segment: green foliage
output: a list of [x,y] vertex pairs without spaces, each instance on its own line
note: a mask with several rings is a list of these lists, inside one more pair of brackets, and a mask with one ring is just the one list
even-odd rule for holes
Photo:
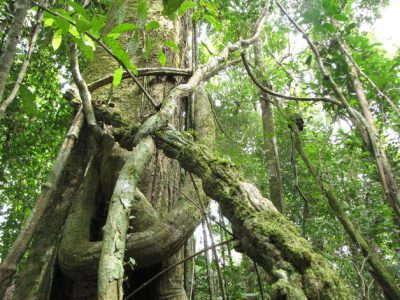
[[116,88],[120,85],[124,69],[120,67],[121,68],[116,69],[114,73],[113,80],[113,82],[112,83],[114,88]]
[[[29,213],[53,162],[72,114],[72,109],[60,94],[60,85],[70,80],[67,43],[71,38],[81,50],[80,62],[83,70],[94,57],[98,39],[105,44],[120,61],[123,66],[116,64],[112,84],[115,90],[121,83],[124,67],[137,72],[132,56],[163,66],[168,65],[171,51],[180,54],[178,44],[162,36],[164,23],[153,20],[149,12],[149,1],[139,0],[135,18],[129,19],[125,1],[115,1],[113,24],[106,27],[106,13],[112,1],[92,1],[85,9],[79,1],[62,1],[50,8],[59,15],[45,14],[43,35],[39,39],[31,60],[31,64],[17,97],[4,118],[0,119],[0,218],[0,258],[4,257]],[[345,111],[328,103],[296,102],[281,100],[273,109],[287,211],[287,215],[317,251],[321,253],[360,294],[366,289],[374,299],[380,299],[381,294],[358,252],[341,227],[321,191],[293,147],[287,118],[297,112],[302,115],[306,126],[302,134],[307,154],[333,188],[342,206],[355,222],[363,235],[374,242],[386,265],[400,278],[398,230],[392,222],[393,214],[384,200],[374,160],[366,149],[358,133],[350,125]],[[308,1],[285,1],[288,10],[316,43],[325,64],[354,109],[360,109],[352,87],[348,66],[336,40],[337,35],[349,46],[352,57],[360,68],[396,105],[400,106],[400,52],[391,58],[372,35],[361,30],[365,24],[373,21],[386,0],[312,0]],[[224,131],[217,128],[217,150],[236,164],[245,175],[247,180],[257,185],[266,197],[270,194],[260,105],[258,91],[241,66],[234,66],[208,82],[207,90],[211,96],[215,113]],[[316,58],[273,4],[262,37],[265,69],[255,65],[253,48],[246,50],[256,76],[271,83],[272,89],[286,95],[334,97],[331,88],[318,70]],[[200,44],[200,60],[203,64],[227,45],[252,34],[252,25],[257,19],[264,1],[216,0],[182,1],[164,0],[164,15],[172,20],[189,13],[201,30],[200,37],[211,50]],[[400,120],[389,104],[365,78],[360,76],[375,119],[396,178],[400,178]],[[218,249],[229,299],[245,299],[247,295],[259,294],[253,263],[245,257],[233,261],[231,254],[234,250],[229,246]],[[195,294],[198,299],[208,299],[206,260],[204,255],[196,258]],[[30,33],[26,28],[9,81],[14,83],[24,57]],[[0,5],[1,21],[9,25],[13,2],[8,0]],[[221,240],[227,237],[220,227],[213,224],[214,236]],[[263,291],[268,294],[267,275],[262,272]],[[0,47],[8,34],[0,32]],[[10,92],[12,84],[6,86],[6,95]],[[211,270],[215,276],[215,262]],[[338,22],[332,25],[331,17]]]

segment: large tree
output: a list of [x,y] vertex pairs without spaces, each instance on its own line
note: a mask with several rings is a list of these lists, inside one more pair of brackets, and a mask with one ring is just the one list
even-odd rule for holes
[[[316,75],[338,100],[322,96],[309,98],[283,95],[272,91],[269,78],[258,79],[253,75],[245,53],[254,55],[260,78],[267,66],[264,56],[273,55],[263,46],[269,33],[268,16],[272,3],[268,1],[255,1],[249,5],[245,19],[246,32],[234,32],[235,16],[243,13],[241,4],[200,1],[123,0],[110,3],[69,2],[47,5],[35,3],[37,25],[31,40],[34,45],[44,13],[44,25],[53,28],[51,42],[54,49],[61,49],[59,67],[70,81],[64,88],[64,95],[72,109],[73,119],[49,177],[29,216],[0,267],[0,296],[9,299],[122,299],[133,292],[138,299],[188,299],[184,286],[183,249],[195,229],[208,214],[206,208],[211,198],[217,201],[224,216],[231,222],[232,240],[236,249],[250,257],[269,274],[269,294],[272,299],[352,299],[353,292],[325,258],[314,250],[310,244],[281,212],[286,212],[277,148],[273,104],[277,107],[276,114],[289,118],[284,124],[292,129],[295,146],[353,242],[371,266],[371,272],[387,298],[400,299],[400,292],[391,270],[382,262],[378,251],[371,247],[346,214],[330,188],[323,181],[323,176],[312,165],[304,151],[297,128],[303,129],[297,112],[293,115],[293,106],[283,106],[275,97],[298,101],[325,102],[340,109],[359,130],[363,141],[376,159],[379,175],[391,208],[396,212],[398,207],[395,191],[385,183],[388,179],[396,185],[385,150],[380,142],[374,141],[378,134],[368,106],[362,105],[362,115],[349,105],[335,80],[335,74],[329,74],[311,37],[302,32],[309,43],[322,74]],[[216,154],[214,112],[203,83],[239,62],[240,52],[249,75],[260,90],[267,164],[269,172],[271,202],[252,184],[246,181],[234,163]],[[199,31],[217,35],[224,22],[215,18],[229,14],[233,16],[224,20],[231,33],[216,42],[218,51],[199,51]],[[25,15],[20,12],[25,2],[19,1],[8,34],[20,35]],[[362,94],[363,103],[367,103],[356,68],[351,67],[350,72],[357,95]],[[26,99],[35,91],[22,85],[21,98],[27,108]],[[10,62],[5,63],[0,59],[4,85],[10,69]],[[6,43],[2,57],[12,57],[17,50]],[[340,18],[342,7],[327,8],[334,11],[329,18]],[[277,2],[294,26],[301,29],[284,8]],[[204,19],[209,23],[199,27],[198,19]],[[15,84],[17,92],[25,73]],[[14,100],[15,95],[8,99],[6,108]],[[326,54],[335,49],[326,45]],[[347,63],[352,63],[347,49]],[[384,154],[384,171],[380,154]],[[159,273],[156,281],[148,280]],[[28,51],[26,56],[28,63],[31,55]],[[301,192],[297,178],[296,187]],[[220,275],[221,290],[224,286]],[[208,27],[214,25],[215,32]]]

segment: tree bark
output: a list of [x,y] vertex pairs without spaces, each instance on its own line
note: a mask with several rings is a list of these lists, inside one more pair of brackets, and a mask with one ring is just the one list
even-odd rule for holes
[[155,149],[154,144],[151,138],[147,138],[140,143],[132,152],[121,170],[113,192],[108,212],[106,224],[103,229],[104,235],[102,249],[100,258],[98,280],[98,299],[103,300],[122,300],[123,296],[123,291],[122,284],[124,276],[124,267],[123,269],[126,240],[130,214],[135,196],[134,197],[137,184]]
[[95,185],[90,183],[96,180],[93,171],[95,169],[93,156],[94,150],[91,144],[86,128],[84,128],[62,172],[61,178],[56,187],[53,196],[48,201],[40,218],[28,250],[28,254],[25,261],[21,266],[22,272],[18,274],[12,299],[48,299],[50,295],[52,283],[54,276],[58,247],[64,222],[70,210],[73,201],[81,189],[87,190],[91,193],[95,194]]
[[[42,28],[42,21],[44,13],[43,11],[39,11],[36,20],[31,38],[24,60],[22,64],[15,83],[13,88],[7,98],[1,103],[0,108],[0,117],[5,112],[8,107],[14,100],[19,90],[21,83],[22,83],[29,65],[31,56],[35,46],[37,39]],[[1,95],[0,98],[1,100]]]
[[[17,0],[14,5],[15,7],[14,18],[10,30],[8,34],[8,38],[4,48],[4,51],[0,57],[0,100],[2,99],[9,74],[11,67],[16,51],[17,45],[18,45],[22,30],[24,21],[27,13],[28,7],[28,0]],[[4,111],[0,111],[1,115]]]
[[[5,259],[2,262],[0,266],[0,290],[5,290],[9,283],[7,279],[12,277],[14,275],[17,266],[28,245],[35,233],[37,227],[44,213],[49,207],[58,191],[60,182],[65,174],[65,170],[68,164],[70,164],[70,156],[75,146],[84,122],[83,114],[81,110],[80,110],[75,117],[59,152],[48,180],[43,186],[43,190],[41,194],[38,198],[23,228],[18,235],[13,245]],[[0,296],[3,294],[0,291]]]
[[[275,134],[275,126],[274,117],[272,109],[272,97],[264,91],[259,90],[261,108],[262,112],[263,138],[264,137],[265,154],[267,163],[267,170],[269,178],[269,185],[270,197],[275,206],[281,213],[285,214],[285,202],[283,190],[283,186],[280,168],[280,165],[277,142]],[[255,54],[255,64],[264,70],[265,66],[263,55],[261,39],[259,39],[254,48]]]
[[155,135],[158,146],[169,156],[178,160],[184,168],[200,177],[203,183],[204,192],[210,197],[219,202],[223,213],[231,222],[235,237],[239,238],[240,243],[238,247],[267,271],[272,274],[275,281],[272,286],[271,299],[280,299],[284,296],[288,299],[352,299],[351,291],[346,287],[336,272],[332,270],[324,259],[313,251],[307,241],[302,238],[293,225],[280,214],[270,201],[262,197],[255,187],[245,182],[232,164],[217,157],[205,147],[191,141],[189,137],[173,130],[157,131]]

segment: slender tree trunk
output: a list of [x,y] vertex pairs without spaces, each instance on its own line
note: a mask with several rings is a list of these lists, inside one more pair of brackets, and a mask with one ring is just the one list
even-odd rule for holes
[[371,111],[364,89],[363,85],[358,75],[357,70],[349,57],[350,50],[345,42],[338,37],[337,40],[343,55],[347,63],[352,81],[352,84],[363,116],[371,132],[374,136],[376,143],[376,148],[372,148],[370,151],[374,153],[377,166],[377,169],[384,193],[394,211],[395,211],[397,216],[396,221],[397,224],[400,228],[400,199],[399,188],[394,176],[384,147],[381,142],[381,137],[378,129],[376,125],[375,119]]
[[0,108],[0,117],[5,112],[8,107],[14,100],[19,90],[21,83],[22,83],[29,65],[31,56],[36,44],[36,41],[41,31],[42,27],[42,21],[44,13],[43,11],[39,11],[36,19],[36,23],[34,25],[33,31],[27,52],[24,60],[22,64],[15,83],[13,88],[7,98],[1,103]]
[[14,274],[17,266],[20,260],[33,236],[38,225],[39,225],[45,211],[49,209],[49,205],[52,203],[53,199],[58,192],[59,187],[65,173],[66,166],[69,164],[70,156],[78,138],[83,125],[84,120],[82,111],[80,110],[74,119],[60,150],[48,180],[43,186],[43,191],[36,201],[35,205],[32,210],[30,215],[19,234],[8,254],[2,262],[0,266],[0,291],[4,289],[8,286],[9,280]]
[[[270,197],[275,206],[280,212],[285,213],[285,204],[279,158],[277,140],[275,134],[275,126],[274,117],[272,109],[272,104],[273,100],[271,96],[262,90],[259,91],[262,114],[263,133],[264,139],[265,153],[267,164],[267,170],[269,178],[269,185]],[[261,68],[259,69],[264,69],[265,67],[263,55],[261,38],[254,47],[255,55],[255,64]]]
[[291,124],[290,126],[294,135],[294,142],[296,149],[318,185],[328,200],[337,217],[342,224],[345,230],[352,240],[360,249],[362,254],[368,262],[372,269],[371,273],[381,285],[385,294],[388,299],[400,299],[400,289],[396,284],[395,278],[390,271],[386,268],[381,260],[379,255],[375,249],[373,249],[357,229],[351,219],[341,207],[339,201],[336,197],[330,185],[326,183],[320,174],[321,174],[312,163],[303,148],[303,145],[300,134],[295,124]]
[[[400,228],[400,200],[398,194],[398,189],[394,180],[387,160],[386,155],[382,155],[382,151],[380,149],[379,141],[370,122],[371,120],[368,121],[364,115],[360,115],[359,112],[351,107],[347,99],[325,65],[317,47],[316,46],[307,34],[301,27],[289,14],[279,1],[275,0],[275,2],[280,9],[287,17],[292,24],[302,35],[309,45],[310,48],[314,54],[318,67],[322,73],[323,79],[327,81],[331,87],[331,88],[340,101],[342,105],[346,110],[352,122],[358,130],[364,142],[365,146],[375,160],[376,162],[382,186],[387,196],[386,199],[396,217],[395,224]],[[362,111],[366,116],[371,115],[368,105],[362,101],[361,105]]]
[[16,0],[14,6],[15,6],[14,17],[10,30],[8,34],[8,38],[4,48],[4,51],[0,57],[0,101],[2,100],[5,88],[11,67],[21,35],[22,30],[24,21],[28,10],[28,0]]
[[[211,268],[211,264],[208,251],[206,251],[205,254],[206,266],[207,276],[208,288],[209,296],[210,300],[214,300],[216,299],[215,295],[215,291],[213,277],[213,272]],[[208,239],[206,225],[204,220],[203,219],[202,224],[203,240],[204,248],[208,248]]]
[[254,262],[253,262],[256,275],[257,279],[258,288],[260,295],[261,300],[264,300],[265,298],[263,289],[262,282],[260,275],[260,273],[258,269],[257,264]]

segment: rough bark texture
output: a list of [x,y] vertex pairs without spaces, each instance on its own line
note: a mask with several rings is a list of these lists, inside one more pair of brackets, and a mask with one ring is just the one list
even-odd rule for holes
[[275,281],[272,286],[271,298],[276,299],[351,299],[351,292],[344,284],[336,272],[332,270],[325,260],[313,251],[307,241],[302,238],[293,225],[280,214],[269,200],[262,197],[257,189],[250,184],[243,182],[241,177],[235,168],[230,162],[221,160],[206,148],[192,141],[189,136],[170,130],[157,132],[156,137],[158,147],[162,148],[167,155],[178,160],[184,168],[200,177],[203,183],[204,192],[210,197],[218,201],[225,216],[231,221],[235,236],[240,239],[239,248],[274,276]]
[[[95,143],[92,139],[88,140],[87,127],[85,131],[85,139],[80,142],[79,151],[73,158],[74,172],[70,166],[66,169],[75,176],[67,174],[62,176],[62,182],[57,187],[57,195],[50,200],[51,206],[42,217],[27,258],[27,267],[18,279],[13,299],[49,299],[92,299],[96,297],[96,279],[103,236],[101,229],[105,223],[106,215],[119,173],[127,158],[132,151],[132,137],[142,122],[156,112],[134,84],[127,80],[110,94],[108,85],[98,88],[93,94],[96,104],[96,120],[101,121],[104,137],[91,161],[91,167],[85,172],[89,157],[83,149],[90,150]],[[130,225],[133,229],[128,232],[125,257],[133,256],[137,262],[134,272],[127,270],[129,277],[125,288],[129,289],[145,280],[140,274],[157,272],[161,266],[166,267],[179,258],[174,256],[191,234],[201,218],[201,214],[194,206],[179,199],[180,195],[176,188],[184,188],[185,176],[177,162],[167,158],[161,151],[156,150],[139,181],[138,187],[135,191],[135,204],[131,210],[138,218],[130,220]],[[169,68],[186,68],[184,56],[187,51],[186,34],[182,28],[180,19],[172,21],[162,16],[163,0],[148,2],[148,21],[157,20],[162,27],[150,33],[154,40],[167,40],[176,41],[182,51],[177,53],[165,49]],[[160,299],[183,299],[182,270],[178,268],[160,278],[158,283],[148,289],[153,296],[157,294]],[[108,54],[99,49],[95,55],[95,60],[87,69],[84,77],[88,84],[111,75],[118,66]],[[159,103],[179,79],[162,73],[153,77],[142,78],[142,83]],[[114,15],[119,5],[124,5],[126,18],[123,22],[136,23],[137,4],[136,0],[117,1],[110,15],[110,21],[105,31],[115,25]],[[131,58],[138,67],[153,68],[159,66],[157,54],[158,50],[155,46],[147,62],[142,56],[141,50]],[[179,103],[175,108],[169,120],[171,125],[177,128],[182,128],[183,122],[182,118],[183,106]],[[60,234],[68,212],[69,214],[63,231],[57,260],[57,252]],[[127,42],[127,36],[121,36],[123,44]],[[66,197],[56,196],[60,193]],[[75,200],[71,210],[72,200]]]

